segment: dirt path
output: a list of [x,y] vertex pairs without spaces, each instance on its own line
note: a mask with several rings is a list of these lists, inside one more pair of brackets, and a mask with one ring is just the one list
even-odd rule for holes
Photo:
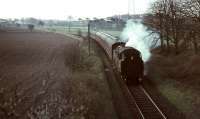
[[65,104],[69,101],[67,97],[67,87],[63,85],[65,85],[69,77],[67,72],[69,72],[66,62],[66,51],[71,51],[70,46],[75,42],[69,38],[65,36],[51,33],[33,32],[34,33],[26,32],[17,33],[13,32],[8,33],[0,33],[0,97],[1,95],[0,104],[0,117],[5,118],[32,118],[36,117],[45,119],[44,115],[52,118],[54,117],[61,118],[64,113],[65,115],[66,108]]

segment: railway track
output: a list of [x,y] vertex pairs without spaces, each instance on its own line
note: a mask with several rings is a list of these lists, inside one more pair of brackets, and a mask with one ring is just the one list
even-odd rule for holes
[[[138,119],[167,119],[167,117],[157,105],[151,97],[147,92],[141,85],[135,86],[129,86],[125,85],[124,81],[122,81],[121,77],[119,80],[119,78],[117,79],[120,86],[123,91],[124,95],[126,98],[132,112],[135,111],[138,113],[139,113]],[[133,110],[133,109],[135,106],[137,110]],[[117,73],[116,70],[115,73]],[[118,75],[120,74],[115,74]]]
[[167,119],[167,117],[165,115],[159,108],[150,96],[142,86],[141,85],[139,86],[129,86],[128,89],[129,93],[132,95],[135,102],[136,106],[139,111],[142,118],[145,119]]
[[[157,105],[151,97],[147,92],[141,85],[137,86],[129,86],[125,85],[124,80],[123,82],[121,78],[119,78],[117,79],[120,86],[123,91],[124,95],[125,96],[130,107],[131,111],[137,111],[135,112],[139,113],[138,119],[167,119],[167,117]],[[137,110],[132,110],[132,107],[136,107]],[[115,71],[115,73],[119,73],[117,72]],[[118,75],[120,74],[115,74]]]

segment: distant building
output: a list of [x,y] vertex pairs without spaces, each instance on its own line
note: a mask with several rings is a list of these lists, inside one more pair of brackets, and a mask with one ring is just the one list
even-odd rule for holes
[[126,14],[122,15],[117,15],[110,17],[106,18],[109,19],[119,19],[119,21],[121,21],[125,22],[130,19],[139,20],[143,19],[143,16],[146,14],[135,14],[133,15]]
[[0,19],[0,29],[2,29],[6,27],[9,23],[9,21],[5,19]]

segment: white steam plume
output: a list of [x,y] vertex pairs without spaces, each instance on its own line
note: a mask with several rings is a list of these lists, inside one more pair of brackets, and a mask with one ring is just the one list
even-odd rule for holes
[[142,58],[144,62],[148,61],[148,59],[149,59],[151,55],[150,50],[151,45],[152,45],[148,40],[146,37],[149,35],[149,32],[148,32],[146,27],[139,22],[137,21],[132,20],[128,20],[126,24],[126,26],[123,31],[120,37],[121,37],[121,40],[125,41],[126,43],[127,41],[126,46],[129,46],[134,48],[140,51],[142,55]]

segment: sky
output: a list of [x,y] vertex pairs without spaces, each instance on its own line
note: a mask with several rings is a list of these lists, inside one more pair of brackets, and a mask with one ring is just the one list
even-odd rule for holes
[[[60,19],[62,20],[67,19],[68,16],[72,16],[74,18],[91,18],[95,17],[100,18],[104,18],[110,16],[123,14],[127,14],[128,12],[128,7],[131,14],[134,10],[137,14],[143,13],[146,11],[149,5],[149,1],[152,1],[150,0],[0,0],[0,18],[20,18],[33,17],[41,19]],[[131,4],[135,3],[135,7]]]

